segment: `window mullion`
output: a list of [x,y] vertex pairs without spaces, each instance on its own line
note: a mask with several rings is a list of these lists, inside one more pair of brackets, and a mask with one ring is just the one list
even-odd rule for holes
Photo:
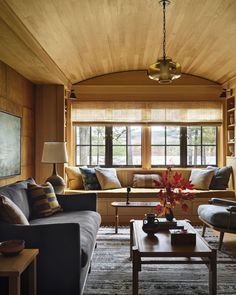
[[186,167],[187,165],[187,127],[181,127],[180,130],[180,164],[182,167]]
[[112,147],[112,127],[110,126],[106,126],[105,129],[105,166],[107,167],[111,167],[112,165],[112,154],[113,156]]

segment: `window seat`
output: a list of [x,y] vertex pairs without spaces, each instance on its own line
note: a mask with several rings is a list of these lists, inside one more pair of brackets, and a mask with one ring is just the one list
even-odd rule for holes
[[[231,189],[227,190],[190,190],[195,193],[195,198],[191,201],[187,202],[189,208],[187,212],[183,212],[180,207],[181,206],[176,206],[173,211],[176,218],[179,219],[188,219],[195,223],[199,223],[197,211],[199,205],[203,204],[207,204],[209,199],[213,197],[227,199],[235,199],[235,194],[234,190]],[[126,201],[127,188],[118,188],[120,189],[88,191],[90,192],[94,192],[97,194],[98,210],[102,217],[102,224],[107,225],[114,224],[115,209],[111,205],[112,202],[117,201]],[[131,201],[153,202],[158,201],[157,194],[160,190],[156,188],[132,188],[129,197]],[[131,208],[120,208],[119,213],[120,224],[128,224],[129,220],[133,218],[136,219],[142,219],[145,213],[147,213],[152,209],[143,208],[139,208],[134,210]],[[66,189],[64,194],[69,194],[84,193],[89,192],[84,190],[74,190]]]

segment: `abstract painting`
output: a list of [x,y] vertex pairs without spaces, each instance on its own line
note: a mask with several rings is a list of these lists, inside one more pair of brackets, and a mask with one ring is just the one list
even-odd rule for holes
[[18,175],[21,173],[21,118],[17,116],[1,111],[0,112],[0,178],[3,178],[11,176]]

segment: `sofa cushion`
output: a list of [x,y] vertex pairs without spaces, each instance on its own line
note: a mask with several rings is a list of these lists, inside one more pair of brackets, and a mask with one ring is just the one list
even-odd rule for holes
[[57,200],[54,190],[52,186],[49,182],[46,183],[42,185],[32,184],[28,184],[28,193],[30,201],[32,208],[32,213],[34,218],[40,217],[44,217],[49,216],[59,211],[63,211]]
[[116,169],[114,168],[102,168],[99,167],[95,168],[96,175],[102,190],[112,189],[121,188],[121,185],[119,180],[117,177]]
[[208,190],[213,176],[214,175],[214,171],[209,169],[192,169],[189,181],[190,180],[192,184],[194,189]]
[[29,225],[29,223],[25,216],[18,206],[12,201],[7,197],[0,195],[0,219],[3,223],[4,222],[12,224],[18,224]]
[[[216,227],[222,228],[226,228],[225,229],[228,227],[229,213],[226,208],[228,208],[227,207],[215,205],[200,205],[198,208],[198,214],[203,220],[212,225]],[[234,215],[235,215],[231,220],[231,229],[236,229],[236,213],[231,213]]]
[[80,170],[82,175],[83,183],[85,190],[97,190],[101,189],[99,182],[97,178],[96,173],[94,168],[85,168],[81,167],[79,168]]
[[[68,185],[70,189],[83,189],[84,187],[81,173],[79,167],[69,166],[64,168],[67,175],[68,181]],[[83,167],[86,168],[86,166]]]
[[232,171],[232,167],[230,166],[221,167],[221,168],[209,166],[206,168],[214,171],[214,174],[210,184],[210,189],[222,190],[226,190],[228,188],[228,184]]
[[161,176],[157,174],[134,174],[133,183],[133,187],[138,188],[156,188],[155,181],[161,182]]
[[21,210],[24,214],[27,219],[31,218],[30,217],[30,210],[27,193],[27,187],[28,183],[32,184],[36,184],[35,183],[34,179],[30,178],[29,179],[17,182],[6,186],[0,187],[0,194],[5,196],[12,200]]
[[42,218],[31,220],[30,224],[34,225],[37,224],[41,224],[74,223],[79,223],[80,227],[80,238],[82,253],[82,266],[85,266],[90,260],[96,238],[97,232],[99,228],[101,221],[101,217],[97,212],[84,210],[86,211],[61,212],[49,217]]

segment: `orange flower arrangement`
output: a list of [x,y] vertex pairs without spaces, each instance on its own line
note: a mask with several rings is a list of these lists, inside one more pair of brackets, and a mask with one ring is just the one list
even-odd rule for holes
[[171,209],[175,207],[179,203],[181,206],[183,211],[188,211],[188,206],[185,201],[190,200],[194,198],[194,193],[186,191],[182,191],[187,189],[192,191],[193,187],[190,181],[186,181],[182,176],[182,174],[177,172],[173,173],[170,168],[166,168],[168,169],[162,173],[161,181],[155,181],[156,188],[160,188],[160,192],[158,194],[158,198],[160,199],[160,203],[156,207],[159,217],[171,213]]

